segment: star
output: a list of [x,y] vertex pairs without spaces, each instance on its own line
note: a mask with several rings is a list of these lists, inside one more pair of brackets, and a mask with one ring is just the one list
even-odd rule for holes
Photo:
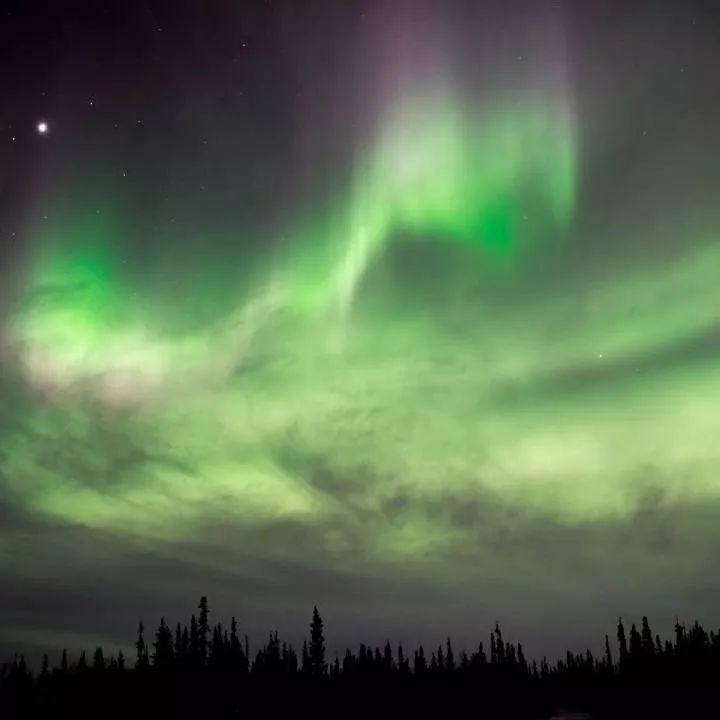
[[40,121],[37,125],[37,132],[40,134],[46,134],[48,131],[48,125],[46,121]]

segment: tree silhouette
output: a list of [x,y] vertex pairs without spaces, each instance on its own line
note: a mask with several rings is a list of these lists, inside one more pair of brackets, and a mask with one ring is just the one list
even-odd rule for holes
[[605,638],[605,655],[604,659],[606,667],[609,669],[613,669],[613,659],[608,636],[606,633]]
[[655,650],[653,635],[649,625],[647,616],[643,616],[642,620],[641,641],[642,652],[646,657],[650,657],[654,654]]
[[201,659],[200,644],[197,620],[193,613],[190,620],[189,647],[189,656],[193,665],[199,665]]
[[143,634],[144,632],[144,625],[141,619],[138,626],[137,639],[135,644],[136,652],[136,668],[140,669],[148,666],[148,661],[147,648],[145,643]]
[[642,649],[643,649],[641,636],[637,629],[635,624],[633,623],[630,630],[630,638],[629,649],[630,657],[636,660],[642,655]]
[[[81,673],[88,669],[86,656],[86,652],[83,650],[80,655],[78,661],[76,665],[76,672]],[[24,663],[24,660],[21,655],[21,659]]]
[[206,596],[202,596],[198,608],[200,611],[198,618],[198,625],[197,629],[198,637],[198,656],[200,664],[205,665],[208,655],[208,637],[210,633],[209,620],[208,600]]
[[402,643],[398,644],[398,654],[397,652],[398,660],[398,669],[401,673],[406,674],[409,672],[409,662],[405,656]]
[[386,641],[383,652],[383,669],[387,672],[392,671],[394,667],[394,663],[392,650],[389,639]]
[[427,662],[425,657],[424,650],[421,644],[414,654],[414,662],[413,667],[415,675],[420,675],[424,673],[427,669]]
[[97,647],[94,653],[93,658],[93,670],[97,671],[101,671],[105,669],[105,660],[103,652],[102,647]]
[[455,663],[453,649],[452,651],[451,639],[448,637],[446,641],[445,664],[445,669],[449,672],[453,672],[455,669]]
[[[613,650],[608,635],[604,635],[604,654],[596,658],[590,649],[578,652],[568,649],[559,661],[527,659],[522,643],[504,640],[498,623],[491,633],[490,663],[481,642],[471,654],[448,639],[431,654],[429,664],[421,644],[407,652],[402,644],[394,647],[388,639],[380,648],[361,643],[357,655],[349,647],[327,664],[323,620],[314,607],[308,640],[304,641],[302,669],[292,645],[273,630],[250,662],[247,635],[241,644],[236,618],[232,617],[228,630],[219,622],[209,629],[205,665],[201,663],[201,629],[193,617],[189,626],[179,622],[172,628],[161,616],[154,638],[150,663],[143,622],[138,623],[135,669],[126,669],[122,652],[106,655],[102,647],[95,648],[90,672],[85,650],[70,659],[64,650],[57,669],[52,669],[45,654],[38,674],[32,674],[21,654],[0,666],[0,718],[94,715],[109,708],[119,716],[166,717],[232,717],[272,709],[287,700],[292,711],[302,704],[312,706],[321,701],[377,702],[377,698],[402,700],[403,715],[424,715],[434,705],[455,714],[454,702],[470,704],[474,714],[487,718],[504,717],[526,720],[549,716],[555,706],[586,707],[597,720],[717,716],[716,682],[720,674],[720,631],[708,631],[697,622],[687,627],[676,619],[674,642],[653,634],[646,616],[638,627],[631,625],[628,649],[622,619],[618,623],[619,664],[613,665]],[[94,709],[92,713],[73,713],[74,706]],[[711,703],[711,712],[697,712],[703,703]],[[195,648],[197,662],[189,662],[191,645]],[[199,608],[206,621],[207,601]]]
[[624,626],[622,622],[622,618],[619,618],[617,630],[617,636],[619,647],[619,657],[621,666],[626,665],[628,654],[628,650]]
[[323,631],[323,622],[316,605],[313,610],[312,620],[310,626],[310,642],[307,650],[310,670],[310,674],[316,677],[324,675],[326,671],[325,654],[325,643]]
[[155,639],[153,643],[154,652],[152,660],[155,667],[164,668],[168,668],[172,666],[174,657],[172,635],[170,629],[165,623],[164,618],[161,618],[159,626],[155,634]]

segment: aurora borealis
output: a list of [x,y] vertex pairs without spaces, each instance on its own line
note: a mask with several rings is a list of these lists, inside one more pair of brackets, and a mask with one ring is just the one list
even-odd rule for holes
[[[15,8],[3,28],[5,64],[19,69],[3,108],[0,349],[0,563],[6,595],[0,645],[35,647],[91,642],[101,617],[118,617],[116,643],[123,642],[141,606],[184,610],[180,598],[207,593],[260,633],[279,617],[292,636],[315,601],[340,642],[358,631],[433,640],[438,627],[481,634],[497,619],[552,652],[547,627],[561,625],[580,642],[606,631],[619,613],[654,612],[657,626],[684,612],[717,622],[720,583],[709,570],[720,543],[720,201],[720,107],[716,95],[718,16],[696,4],[648,4],[610,11],[600,3],[393,2],[211,3],[206,16],[190,5],[133,3],[49,14],[39,26],[31,22],[42,3]],[[23,67],[22,33],[38,58]]]

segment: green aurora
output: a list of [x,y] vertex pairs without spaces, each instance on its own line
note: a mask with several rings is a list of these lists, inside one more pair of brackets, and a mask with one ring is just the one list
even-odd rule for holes
[[[531,104],[521,113],[486,117],[445,100],[407,108],[385,126],[347,193],[318,221],[290,235],[284,264],[273,258],[261,272],[218,293],[217,320],[198,327],[191,317],[170,322],[175,332],[162,332],[167,313],[188,314],[189,302],[153,307],[132,286],[116,255],[123,224],[108,210],[73,214],[51,231],[38,228],[20,311],[9,327],[9,345],[28,383],[42,394],[26,423],[57,445],[60,463],[48,462],[46,445],[29,445],[21,434],[5,440],[4,469],[12,489],[34,511],[92,527],[171,539],[218,510],[248,524],[286,517],[309,521],[347,514],[346,499],[311,479],[315,459],[336,483],[352,483],[351,501],[378,525],[365,552],[385,558],[425,553],[449,541],[458,530],[419,513],[403,498],[441,499],[445,494],[482,495],[567,523],[631,515],[648,490],[647,468],[663,468],[662,489],[667,501],[695,501],[719,496],[716,401],[720,378],[712,352],[699,353],[692,363],[661,362],[709,338],[716,321],[713,297],[720,268],[720,250],[712,237],[670,262],[627,271],[579,288],[529,289],[528,269],[539,270],[552,243],[567,242],[575,192],[575,149],[570,127],[541,104]],[[410,256],[434,251],[446,257],[431,274],[443,293],[440,303],[423,301],[411,284],[401,291],[377,276],[391,261],[395,242]],[[96,451],[96,408],[108,424],[118,419],[148,456],[140,463]],[[78,462],[83,476],[109,476],[109,482],[85,484],[76,475]],[[533,301],[520,304],[507,301],[508,288]],[[339,538],[336,551],[357,552],[350,539]],[[394,522],[385,522],[383,507],[399,506]]]
[[[231,191],[208,200],[210,181],[178,160],[178,187],[125,173],[125,149],[143,132],[170,149],[196,118],[182,100],[183,120],[162,140],[162,113],[138,127],[134,108],[116,146],[104,136],[56,150],[48,182],[38,184],[21,228],[23,254],[8,270],[10,300],[0,320],[0,507],[17,519],[0,534],[0,562],[9,586],[95,584],[95,578],[172,603],[178,593],[241,596],[250,622],[260,627],[274,609],[288,624],[306,622],[291,598],[324,603],[335,628],[379,616],[406,634],[435,633],[438,607],[459,624],[477,615],[537,630],[568,618],[581,637],[594,637],[627,608],[682,615],[696,591],[703,609],[714,605],[720,586],[704,579],[715,551],[720,500],[720,315],[720,213],[709,151],[698,151],[671,107],[657,122],[637,121],[587,67],[587,87],[577,87],[536,49],[537,68],[518,71],[515,49],[508,53],[508,76],[467,89],[468,79],[407,80],[378,113],[321,141],[348,152],[311,168],[309,187],[293,192],[298,165],[268,157],[278,192],[253,209],[244,179],[262,175],[272,142],[253,137],[238,150],[225,139],[231,160],[209,156]],[[99,626],[24,617],[0,633],[0,642],[68,643],[71,636],[96,639]],[[244,130],[242,112],[224,120],[191,80],[208,127]],[[60,134],[51,121],[46,146]],[[282,119],[267,122],[282,136]],[[357,61],[343,58],[339,74]],[[594,93],[608,102],[598,111]],[[612,144],[626,130],[630,141]]]

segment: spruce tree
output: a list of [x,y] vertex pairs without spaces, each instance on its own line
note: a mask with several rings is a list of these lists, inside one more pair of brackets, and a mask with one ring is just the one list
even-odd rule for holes
[[208,601],[206,596],[202,596],[198,608],[200,611],[198,618],[198,646],[199,653],[198,655],[200,663],[204,665],[208,657],[208,647],[210,630],[209,621]]
[[618,621],[617,636],[619,648],[619,659],[621,667],[626,664],[628,655],[628,650],[625,632],[621,616]]
[[394,665],[392,649],[389,640],[386,640],[383,653],[383,669],[387,672],[392,671]]
[[637,629],[635,624],[632,624],[630,631],[629,653],[631,658],[636,659],[641,656],[643,648],[641,636]]
[[76,671],[81,672],[85,672],[88,668],[86,654],[85,650],[82,650],[80,656],[76,665]]
[[401,643],[398,646],[398,653],[397,651],[398,659],[398,670],[402,673],[406,673],[409,669],[408,662],[405,657],[403,647]]
[[105,669],[105,661],[103,651],[101,647],[97,647],[94,654],[93,659],[93,669],[96,671],[101,671]]
[[413,671],[417,675],[423,674],[427,669],[427,663],[423,647],[424,646],[420,645],[414,655]]
[[189,656],[194,666],[200,663],[200,646],[197,619],[192,613],[190,623],[189,646]]
[[310,641],[308,651],[310,667],[310,672],[313,676],[318,677],[325,675],[326,670],[325,655],[325,643],[323,631],[323,621],[315,605],[313,612],[312,620],[310,626]]
[[643,616],[642,621],[641,640],[642,652],[644,656],[651,657],[654,653],[655,649],[653,635],[650,628],[647,616]]
[[352,654],[349,648],[347,648],[344,656],[342,666],[342,670],[344,674],[348,674],[354,670],[355,664],[355,659]]
[[155,640],[153,644],[154,651],[153,656],[153,665],[158,668],[165,669],[170,667],[173,662],[173,646],[172,635],[169,627],[165,623],[164,618],[161,618],[160,625],[155,634]]
[[656,634],[655,641],[655,651],[658,656],[663,654],[663,647],[661,639],[659,634]]
[[496,623],[495,630],[495,642],[497,661],[498,665],[503,665],[505,662],[505,648],[499,624]]
[[445,669],[449,672],[453,672],[455,669],[455,662],[454,655],[450,638],[448,637],[446,641],[445,664]]
[[144,631],[144,625],[141,619],[138,626],[138,635],[135,643],[136,653],[136,668],[141,669],[147,667],[148,663],[147,650],[143,635]]
[[684,625],[680,625],[678,618],[676,617],[674,628],[675,634],[675,649],[676,653],[681,652],[684,647],[686,636],[686,630]]
[[183,657],[182,642],[182,629],[181,624],[179,621],[176,625],[174,641],[174,654],[175,658],[179,660]]
[[302,667],[302,672],[309,675],[311,671],[310,666],[310,662],[307,641],[304,639],[303,643],[301,659]]
[[528,671],[528,665],[523,650],[522,645],[518,642],[517,649],[517,657],[518,663],[523,674],[526,674]]
[[610,646],[609,639],[608,635],[606,633],[605,638],[605,665],[608,670],[611,670],[613,667],[613,663],[612,654]]
[[229,647],[229,661],[233,672],[243,671],[245,668],[244,654],[237,630],[237,623],[234,615],[231,620],[231,625]]
[[[484,668],[487,664],[487,658],[484,649],[483,643],[481,641],[476,652],[472,653],[470,660],[471,666],[476,669],[480,669]],[[494,641],[492,645],[494,652]]]

